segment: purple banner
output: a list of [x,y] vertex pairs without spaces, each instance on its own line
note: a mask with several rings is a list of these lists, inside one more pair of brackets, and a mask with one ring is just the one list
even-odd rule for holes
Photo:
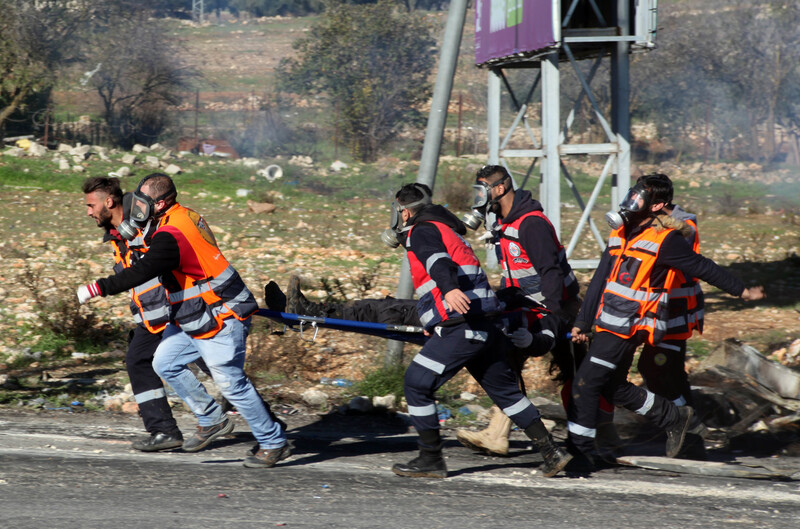
[[543,49],[555,44],[553,28],[553,4],[555,0],[476,0],[475,40],[476,64],[482,64],[492,60]]

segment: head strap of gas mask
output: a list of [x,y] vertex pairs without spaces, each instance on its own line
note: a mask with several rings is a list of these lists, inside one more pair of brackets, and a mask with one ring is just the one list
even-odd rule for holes
[[[150,217],[156,217],[155,204],[166,199],[177,196],[177,191],[171,179],[166,175],[159,173],[155,173],[145,177],[141,180],[134,193],[134,197],[147,203],[149,208]],[[167,190],[159,196],[152,198],[141,191],[145,183],[149,180],[156,177],[164,177],[168,178],[171,184]]]
[[391,214],[390,227],[383,231],[380,238],[386,245],[392,248],[396,248],[400,244],[399,235],[411,228],[405,227],[402,221],[401,214],[403,210],[414,209],[420,206],[428,205],[432,203],[432,198],[425,187],[420,184],[411,184],[415,187],[422,193],[423,198],[407,204],[401,204],[395,199],[391,205]]
[[503,193],[495,198],[491,198],[491,189],[502,184],[511,178],[507,173],[498,180],[490,184],[482,180],[473,185],[473,203],[471,207],[471,211],[462,217],[462,221],[471,229],[478,229],[485,220],[487,211],[491,211],[496,213],[496,207],[499,203],[499,200],[509,192],[513,188],[507,184]]
[[160,215],[155,212],[157,202],[176,196],[177,194],[174,184],[170,185],[168,190],[157,197],[153,198],[143,192],[141,187],[150,179],[159,176],[166,176],[159,173],[154,173],[143,178],[140,182],[135,191],[124,197],[123,202],[123,222],[119,225],[117,229],[121,236],[127,240],[133,240],[136,236],[139,230],[146,232],[151,222]]

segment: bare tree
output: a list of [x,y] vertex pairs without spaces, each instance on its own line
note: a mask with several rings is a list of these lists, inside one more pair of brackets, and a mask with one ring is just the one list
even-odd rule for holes
[[137,142],[153,141],[167,125],[167,107],[180,103],[182,95],[188,89],[199,74],[183,61],[181,47],[158,20],[150,19],[145,10],[123,19],[112,17],[106,26],[92,36],[93,46],[87,60],[94,68],[88,83],[96,89],[103,103],[105,120],[116,143],[127,148]]
[[0,0],[0,127],[33,93],[50,89],[64,68],[80,59],[83,49],[79,35],[91,16],[91,2],[78,0]]

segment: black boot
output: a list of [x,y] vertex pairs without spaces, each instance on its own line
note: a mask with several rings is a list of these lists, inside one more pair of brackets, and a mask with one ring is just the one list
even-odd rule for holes
[[274,281],[270,281],[265,286],[265,302],[268,309],[274,311],[281,312],[285,312],[287,304],[287,296],[281,291],[279,287]]
[[333,303],[329,304],[312,302],[307,300],[300,290],[300,276],[293,275],[290,279],[286,292],[286,312],[307,316],[322,317],[341,318],[341,305]]
[[666,428],[667,439],[666,444],[666,453],[667,457],[676,457],[679,453],[684,443],[685,437],[691,423],[694,412],[692,408],[688,406],[678,406],[679,417],[677,421]]
[[545,477],[553,477],[567,465],[572,458],[571,454],[556,445],[550,434],[541,420],[542,419],[538,419],[524,430],[526,434],[534,443],[542,455],[544,462],[542,466],[542,472]]
[[442,454],[442,444],[439,430],[424,430],[419,432],[420,437],[418,443],[420,451],[419,456],[406,463],[398,463],[392,466],[392,470],[396,475],[407,477],[416,477],[443,478],[447,477],[447,470],[445,461]]

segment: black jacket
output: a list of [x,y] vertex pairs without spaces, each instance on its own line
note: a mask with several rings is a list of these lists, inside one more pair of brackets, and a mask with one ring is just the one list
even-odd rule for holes
[[[445,251],[445,246],[438,229],[425,221],[433,221],[440,222],[451,228],[459,235],[463,236],[468,232],[465,224],[443,206],[436,204],[430,204],[422,207],[407,223],[407,227],[414,226],[414,235],[412,246],[406,248],[413,252],[421,262],[425,263],[427,259],[435,254]],[[457,279],[458,269],[455,263],[450,259],[438,259],[430,269],[429,274],[443,295],[459,287]],[[406,243],[407,238],[402,242]]]
[[180,251],[177,240],[170,234],[166,232],[160,232],[153,236],[146,254],[129,268],[125,269],[117,274],[100,279],[97,282],[103,296],[118,294],[142,284],[156,277],[161,277],[161,281],[167,289],[169,281],[173,279],[170,272],[180,266]]
[[[544,305],[550,310],[555,312],[561,310],[563,287],[565,278],[564,273],[560,265],[560,249],[551,236],[552,228],[547,221],[537,216],[530,216],[521,223],[519,230],[519,237],[520,243],[530,259],[532,266],[541,279],[541,292],[544,299]],[[543,208],[540,202],[532,197],[531,193],[526,190],[516,190],[513,203],[507,216],[501,219],[504,224],[512,223],[520,217],[532,211],[542,212]],[[577,297],[577,284],[575,294]]]

